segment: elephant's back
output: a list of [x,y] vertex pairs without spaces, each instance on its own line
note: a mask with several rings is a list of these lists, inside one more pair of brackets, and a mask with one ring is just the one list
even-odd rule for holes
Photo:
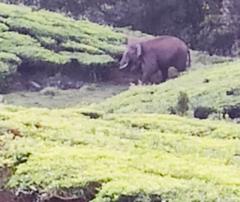
[[173,36],[164,35],[160,36],[159,36],[153,39],[151,39],[142,43],[148,48],[154,48],[158,50],[161,49],[171,49],[180,48],[185,49],[187,50],[188,48],[185,42],[182,40],[178,38]]

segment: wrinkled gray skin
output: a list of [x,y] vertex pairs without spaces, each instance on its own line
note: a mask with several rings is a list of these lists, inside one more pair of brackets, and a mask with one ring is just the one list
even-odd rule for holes
[[141,71],[142,75],[142,82],[145,84],[151,83],[151,77],[155,74],[160,70],[162,73],[162,81],[166,81],[168,77],[168,71],[169,67],[174,67],[180,72],[184,71],[189,66],[191,62],[189,49],[185,43],[181,40],[175,37],[171,36],[160,36],[155,38],[129,45],[124,53],[120,62],[120,69],[130,68],[130,71]]

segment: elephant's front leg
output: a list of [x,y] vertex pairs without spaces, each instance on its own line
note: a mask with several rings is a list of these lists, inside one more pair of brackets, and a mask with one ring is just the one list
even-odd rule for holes
[[144,72],[142,76],[142,83],[148,85],[146,84],[151,84],[150,80],[151,74],[147,73],[149,72]]
[[148,60],[149,59],[145,60],[145,61],[142,65],[142,80],[143,84],[147,84],[151,83],[151,76],[158,71],[157,61],[151,58]]

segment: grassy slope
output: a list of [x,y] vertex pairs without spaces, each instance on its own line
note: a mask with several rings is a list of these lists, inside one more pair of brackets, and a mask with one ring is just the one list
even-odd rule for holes
[[45,62],[59,65],[68,63],[72,59],[76,59],[81,65],[86,66],[97,64],[101,67],[113,62],[115,61],[113,57],[121,53],[122,49],[121,45],[125,39],[123,35],[115,32],[109,27],[103,26],[85,21],[77,21],[59,14],[46,11],[34,11],[30,8],[21,6],[17,6],[0,3],[0,73],[7,74],[12,73],[15,69],[22,61],[41,62]]
[[[191,111],[197,107],[200,106],[210,107],[220,111],[226,106],[239,104],[240,93],[239,92],[240,86],[239,82],[240,70],[240,63],[238,62],[233,62],[225,63],[198,69],[190,71],[187,73],[176,79],[167,81],[167,82],[157,86],[134,86],[128,91],[121,93],[121,94],[109,99],[97,107],[103,109],[107,112],[131,113],[135,112],[140,113],[169,113],[169,108],[176,106],[178,96],[180,91],[186,92],[190,100],[190,109]],[[233,95],[227,95],[226,92],[233,89],[234,93]],[[205,82],[207,80],[210,82]]]
[[[240,201],[240,163],[239,159],[240,147],[240,126],[221,122],[191,120],[174,116],[137,114],[138,115],[106,115],[98,119],[90,119],[82,114],[81,110],[72,109],[62,110],[30,109],[5,106],[0,106],[0,141],[1,145],[0,166],[14,167],[15,172],[5,186],[13,188],[35,188],[50,192],[57,189],[82,187],[89,182],[100,182],[102,186],[94,201],[115,201],[122,195],[137,195],[141,193],[146,197],[140,201],[148,201],[146,196],[159,195],[164,199],[172,201],[222,201]],[[13,134],[22,136],[13,139]]]

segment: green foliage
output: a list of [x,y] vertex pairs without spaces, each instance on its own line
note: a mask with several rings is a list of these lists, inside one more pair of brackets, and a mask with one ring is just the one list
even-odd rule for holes
[[229,62],[231,62],[235,60],[235,58],[219,56],[215,55],[210,56],[210,55],[205,52],[197,51],[191,51],[191,59],[192,67],[190,68],[196,69],[202,66],[208,65],[208,66],[216,64],[224,63]]
[[[126,40],[123,34],[115,32],[111,27],[103,26],[83,20],[77,21],[59,14],[54,13],[42,10],[40,11],[34,11],[30,8],[22,6],[17,6],[0,3],[0,11],[1,15],[0,22],[0,42],[1,44],[0,51],[5,53],[14,55],[17,59],[15,64],[19,64],[23,61],[38,62],[45,62],[59,65],[63,65],[69,62],[73,59],[77,59],[79,62],[79,68],[87,66],[91,66],[97,64],[99,68],[103,67],[110,63],[116,62],[112,57],[121,54],[123,48],[122,44]],[[5,61],[0,60],[1,68],[0,72],[6,72],[11,67],[12,64]],[[9,72],[10,75],[13,72]]]
[[55,45],[56,44],[57,44],[56,40],[50,37],[46,36],[47,37],[43,36],[41,36],[37,38],[41,45],[45,47],[47,46],[50,47],[54,47]]
[[[79,63],[87,66],[96,65],[105,65],[106,67],[108,63],[113,63],[114,61],[114,60],[111,56],[107,55],[93,55],[86,53],[74,53],[64,52],[60,52],[63,57],[64,55],[64,58],[68,58],[68,60],[72,59],[76,59]],[[101,67],[103,68],[105,66]]]
[[15,71],[17,66],[21,63],[21,61],[19,57],[18,57],[14,54],[9,53],[5,52],[0,52],[0,60],[2,65],[0,69],[0,75],[2,76],[6,76],[10,71],[10,73]]
[[62,47],[65,49],[71,49],[75,51],[78,51],[87,52],[91,54],[101,54],[104,52],[94,47],[84,44],[80,44],[76,42],[72,41],[66,41],[68,42],[62,43]]
[[9,75],[15,72],[19,64],[20,65],[21,63],[21,59],[14,54],[0,51],[0,89],[5,89],[7,88],[7,84],[4,81],[5,78]]
[[177,114],[182,115],[180,116],[186,115],[186,114],[189,109],[189,99],[187,94],[183,92],[180,92],[179,94],[177,103],[176,108]]
[[60,54],[56,53],[53,51],[43,48],[39,42],[35,39],[34,39],[27,35],[19,34],[15,32],[2,32],[4,33],[0,33],[0,40],[1,44],[0,51],[2,51],[16,55],[23,59],[23,60],[26,59],[34,61],[43,61],[60,64],[63,64],[67,62],[66,58],[62,57]]
[[[154,195],[161,196],[162,200],[171,201],[201,200],[206,201],[226,200],[235,201],[240,200],[239,161],[237,156],[240,151],[240,127],[234,124],[214,121],[200,121],[166,115],[148,115],[144,114],[126,115],[109,115],[87,110],[87,114],[92,113],[102,114],[94,119],[86,115],[86,109],[69,109],[57,110],[21,108],[1,105],[0,110],[0,141],[3,146],[0,150],[1,158],[0,166],[7,166],[14,167],[15,171],[9,180],[5,187],[10,188],[35,188],[41,191],[50,192],[56,190],[84,187],[88,182],[98,182],[102,185],[93,201],[115,201],[121,196],[136,196],[147,199]],[[16,133],[17,130],[21,136],[15,137]]]
[[131,113],[169,113],[169,109],[173,109],[176,105],[178,97],[180,91],[184,92],[188,95],[189,101],[189,115],[192,115],[195,109],[200,106],[208,107],[217,112],[222,112],[226,106],[233,106],[239,104],[239,94],[234,94],[230,95],[228,92],[232,89],[239,89],[239,78],[240,72],[239,65],[239,61],[234,62],[227,62],[223,63],[190,70],[182,75],[178,79],[170,80],[160,85],[146,86],[133,86],[131,89],[105,101],[100,105],[95,107],[105,110],[106,112]]
[[0,23],[0,32],[3,32],[8,30],[8,28],[4,23]]

